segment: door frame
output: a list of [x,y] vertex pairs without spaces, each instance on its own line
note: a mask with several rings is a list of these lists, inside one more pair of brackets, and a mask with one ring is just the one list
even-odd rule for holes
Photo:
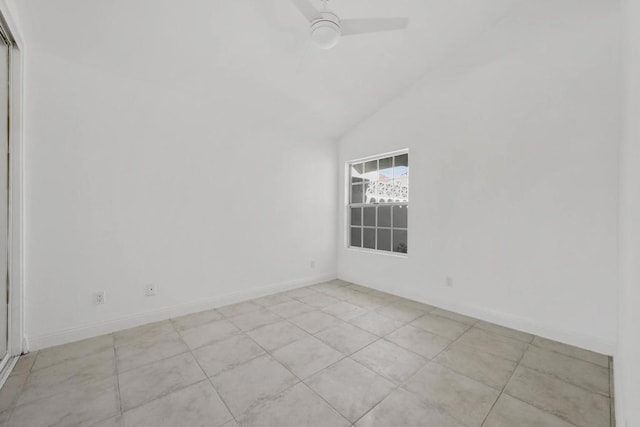
[[8,252],[9,292],[7,334],[8,332],[7,355],[0,363],[0,385],[5,380],[20,354],[27,351],[24,345],[24,189],[24,178],[23,174],[24,164],[23,125],[24,47],[15,13],[8,4],[6,0],[0,0],[0,23],[11,43],[9,54],[9,172]]

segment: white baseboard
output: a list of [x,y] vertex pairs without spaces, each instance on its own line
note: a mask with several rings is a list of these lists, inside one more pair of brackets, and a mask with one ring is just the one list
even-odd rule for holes
[[545,325],[531,319],[522,317],[512,314],[487,309],[483,307],[469,304],[461,304],[457,302],[437,297],[427,300],[424,296],[405,288],[394,287],[393,289],[382,287],[375,287],[368,284],[360,283],[347,275],[342,274],[337,278],[347,281],[420,302],[489,322],[567,344],[607,355],[613,355],[616,349],[615,339],[608,341],[602,340],[601,338],[561,328],[554,325]]
[[336,279],[336,273],[314,276],[254,288],[205,299],[201,299],[194,301],[138,314],[68,329],[52,333],[33,336],[25,336],[26,347],[25,352],[38,350],[58,345],[81,340],[134,327],[153,322],[159,321],[240,302],[292,289]]

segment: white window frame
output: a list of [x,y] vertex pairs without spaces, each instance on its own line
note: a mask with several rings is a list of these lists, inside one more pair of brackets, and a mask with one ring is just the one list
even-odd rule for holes
[[[409,217],[408,213],[410,198],[409,199],[410,187],[408,190],[407,201],[379,202],[380,201],[366,203],[366,192],[363,185],[363,202],[359,203],[352,203],[351,199],[353,182],[352,181],[352,165],[356,164],[369,162],[374,160],[378,161],[392,156],[394,162],[391,167],[395,169],[395,157],[404,154],[410,155],[408,148],[396,151],[390,152],[353,160],[346,162],[346,212],[345,217],[346,223],[345,232],[346,248],[353,250],[402,257],[408,257],[408,253]],[[354,225],[360,228],[360,246],[351,246],[351,240],[352,218],[352,208],[360,208],[360,225]],[[394,251],[393,238],[394,230],[400,230],[406,232],[407,238],[407,252],[402,252]],[[395,205],[407,209],[407,227],[393,227],[393,213]],[[378,230],[389,230],[390,250],[382,249],[378,249]],[[378,212],[380,207],[389,207],[390,211],[389,226],[378,226]],[[364,248],[364,229],[372,229],[376,230],[375,235],[375,248]],[[371,208],[375,208],[375,226],[364,226],[364,208]]]

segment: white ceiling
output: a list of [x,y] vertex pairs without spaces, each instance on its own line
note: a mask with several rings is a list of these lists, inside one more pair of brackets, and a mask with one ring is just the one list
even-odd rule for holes
[[[344,18],[409,16],[409,30],[343,38],[337,47],[328,51],[317,50],[308,40],[308,24],[289,0],[23,0],[19,5],[20,18],[28,47],[63,60],[142,82],[156,84],[168,91],[179,91],[205,106],[216,107],[215,111],[241,111],[248,116],[261,114],[273,123],[328,137],[340,136],[414,83],[452,54],[473,45],[474,40],[499,26],[507,18],[516,15],[553,24],[553,16],[570,16],[585,4],[605,4],[604,0],[538,0],[526,2],[519,0],[331,0],[328,6]],[[504,31],[497,31],[500,38],[509,37]]]

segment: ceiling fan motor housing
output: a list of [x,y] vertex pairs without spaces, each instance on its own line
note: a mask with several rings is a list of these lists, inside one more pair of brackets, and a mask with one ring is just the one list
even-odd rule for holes
[[321,11],[320,14],[323,18],[315,20],[311,24],[311,36],[315,44],[320,48],[325,49],[329,49],[335,46],[338,42],[341,35],[340,20],[336,14],[330,11]]

